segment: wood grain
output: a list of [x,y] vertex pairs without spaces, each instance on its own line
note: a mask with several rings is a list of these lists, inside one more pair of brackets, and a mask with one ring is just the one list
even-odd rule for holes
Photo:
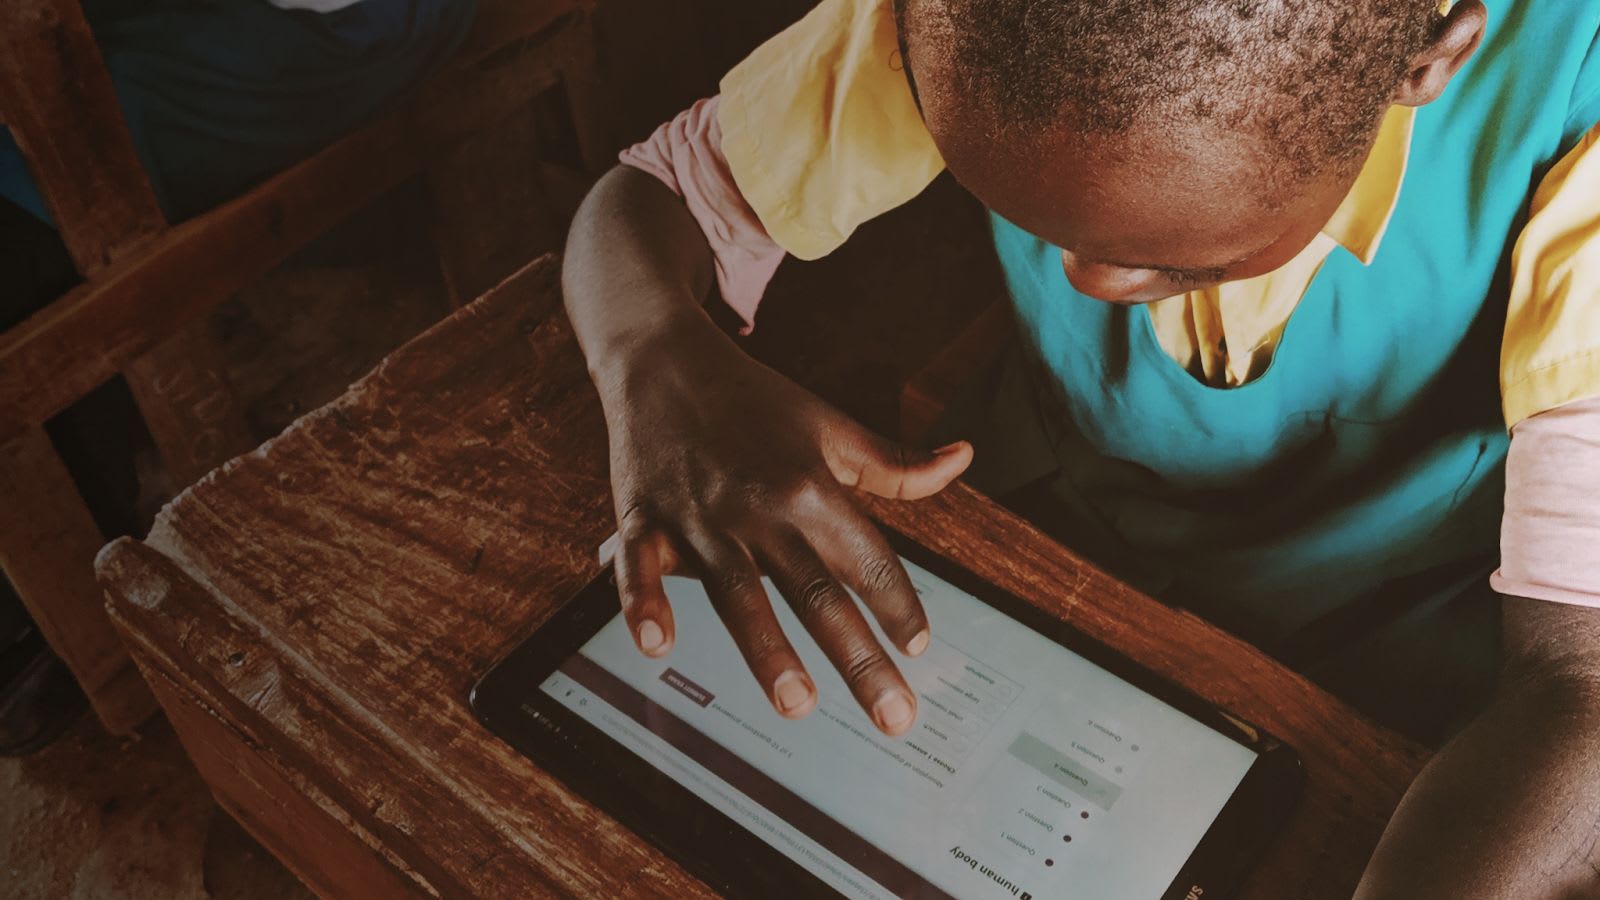
[[46,640],[72,671],[104,725],[115,734],[129,734],[156,706],[103,612],[91,563],[104,539],[43,428],[33,428],[0,446],[0,565]]
[[[115,617],[144,661],[219,716],[288,781],[303,786],[404,865],[426,889],[446,896],[702,897],[707,888],[476,725],[465,701],[471,682],[594,572],[593,548],[611,528],[603,424],[581,359],[558,305],[557,264],[546,258],[397,352],[339,401],[297,422],[283,436],[198,483],[164,511],[145,548],[125,542],[108,550],[99,567]],[[959,488],[920,504],[872,503],[880,519],[1193,690],[1269,728],[1302,751],[1310,780],[1306,797],[1243,896],[1276,900],[1348,896],[1389,813],[1422,760],[1422,752],[1370,723],[1234,638],[1130,591],[969,489]]]
[[[11,127],[78,271],[91,281],[119,256],[129,256],[167,226],[125,124],[113,85],[77,0],[19,0],[0,9],[0,105],[8,110]],[[28,571],[18,577],[20,591],[59,654],[68,660],[101,720],[113,732],[127,732],[155,705],[143,691],[100,608],[92,584],[91,561],[101,536],[80,510],[83,504],[69,477],[48,477],[27,487],[33,508],[51,510],[56,540],[42,548],[31,533],[8,534],[4,554]],[[154,436],[175,475],[186,482],[251,445],[250,434],[220,376],[221,359],[206,336],[186,329],[131,364],[126,375]],[[43,444],[28,440],[29,457],[55,475],[56,463],[44,460]],[[194,403],[193,391],[203,381],[209,388],[202,404]]]
[[162,231],[167,226],[123,119],[114,88],[78,0],[8,0],[0,6],[0,109],[25,158],[80,273],[93,275],[142,242]]
[[129,365],[124,375],[174,484],[188,485],[228,459],[252,449],[256,443],[241,404],[226,375],[226,357],[202,318],[186,324]]
[[[260,745],[271,747],[442,894],[687,897],[707,895],[674,865],[604,819],[476,725],[464,701],[471,682],[521,631],[582,582],[608,514],[600,430],[586,376],[553,312],[557,301],[555,268],[547,264],[429,333],[446,352],[401,350],[339,402],[299,422],[282,437],[193,487],[162,516],[150,540],[213,592],[202,597],[168,589],[112,590],[113,613],[140,647]],[[241,488],[277,508],[267,513],[206,500]],[[429,398],[428,411],[413,418],[380,399],[396,389],[409,398]],[[313,459],[348,453],[353,469],[316,471]],[[216,594],[249,593],[263,608],[214,604]],[[110,552],[100,568],[109,585],[129,581]],[[419,491],[418,474],[451,471],[445,483]],[[406,571],[398,582],[374,582],[374,570]],[[240,544],[214,540],[240,526],[248,518]],[[354,543],[327,537],[352,523]],[[343,683],[355,669],[366,673],[363,685]]]
[[398,861],[383,851],[371,837],[352,827],[347,817],[329,809],[331,805],[305,784],[289,780],[282,769],[269,762],[270,750],[242,746],[242,736],[221,717],[149,664],[142,665],[153,691],[171,716],[187,755],[204,778],[217,801],[251,836],[290,866],[297,877],[321,896],[404,898],[429,894]]

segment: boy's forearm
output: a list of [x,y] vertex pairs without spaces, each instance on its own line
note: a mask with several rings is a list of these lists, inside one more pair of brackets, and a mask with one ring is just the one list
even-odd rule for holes
[[1484,712],[1430,762],[1406,795],[1384,835],[1357,892],[1356,900],[1456,900],[1463,897],[1551,900],[1595,896],[1600,878],[1600,683],[1592,674],[1576,671],[1511,671]]
[[680,198],[652,176],[626,166],[618,166],[599,180],[578,211],[570,231],[563,268],[563,290],[566,308],[592,372],[628,357],[629,350],[688,316],[705,317],[701,307],[713,281],[712,254],[697,223]]

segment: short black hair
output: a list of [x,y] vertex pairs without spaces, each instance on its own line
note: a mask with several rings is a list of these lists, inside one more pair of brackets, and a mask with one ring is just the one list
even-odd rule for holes
[[[1330,166],[1359,161],[1394,90],[1443,21],[1437,0],[922,0],[941,24],[932,40],[966,97],[987,112],[995,131],[1012,135],[1047,132],[1065,126],[1093,134],[1115,134],[1142,122],[1176,124],[1185,119],[1263,135],[1299,174],[1312,174]],[[904,40],[906,0],[897,0],[896,11]]]

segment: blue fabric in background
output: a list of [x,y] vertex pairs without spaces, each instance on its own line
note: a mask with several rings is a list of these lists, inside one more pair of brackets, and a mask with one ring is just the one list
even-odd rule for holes
[[[173,221],[191,217],[241,193],[393,107],[455,50],[472,22],[477,0],[365,0],[331,14],[279,9],[262,0],[85,0],[83,7],[100,44],[134,142],[162,208]],[[12,137],[0,128],[0,195],[47,221],[49,217]]]
[[10,131],[0,125],[0,197],[9,200],[29,213],[48,224],[54,225],[43,200],[30,176],[23,157]]

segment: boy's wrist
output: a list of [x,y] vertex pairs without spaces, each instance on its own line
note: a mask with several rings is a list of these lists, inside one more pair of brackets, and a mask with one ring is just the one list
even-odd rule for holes
[[678,355],[704,343],[707,332],[721,332],[699,305],[663,309],[641,322],[636,319],[630,325],[612,330],[584,346],[587,366],[591,378],[604,397],[618,388],[671,364]]

